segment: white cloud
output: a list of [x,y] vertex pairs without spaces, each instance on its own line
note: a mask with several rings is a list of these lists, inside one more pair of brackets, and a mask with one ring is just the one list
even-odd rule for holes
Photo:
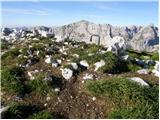
[[25,14],[36,15],[40,15],[44,16],[49,15],[49,12],[44,10],[28,9],[23,9],[9,8],[2,8],[1,11],[3,15],[3,12],[14,13]]
[[115,2],[110,2],[98,3],[98,2],[95,4],[93,4],[94,7],[98,9],[103,10],[114,12],[117,12],[119,10],[115,9],[117,5]]

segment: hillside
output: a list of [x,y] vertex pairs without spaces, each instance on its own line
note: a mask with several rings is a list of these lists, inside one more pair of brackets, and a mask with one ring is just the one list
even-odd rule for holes
[[[113,118],[138,119],[158,119],[159,115],[159,60],[158,47],[155,49],[152,48],[158,45],[158,28],[151,26],[144,27],[140,26],[124,27],[114,27],[110,25],[100,25],[88,22],[89,21],[81,21],[68,25],[59,27],[51,28],[41,26],[34,28],[22,28],[18,29],[12,28],[3,28],[1,36],[1,103],[2,107],[1,112],[2,118],[7,118],[26,119],[30,118],[35,119],[55,119],[66,118],[74,119],[78,118],[101,119]],[[100,44],[96,43],[100,37]],[[92,39],[89,38],[93,35]]]

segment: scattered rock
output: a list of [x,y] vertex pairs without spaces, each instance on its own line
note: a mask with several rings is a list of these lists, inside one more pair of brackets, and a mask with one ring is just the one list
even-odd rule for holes
[[49,101],[51,98],[52,97],[47,96],[46,100]]
[[129,55],[125,55],[120,57],[122,58],[122,59],[126,61],[128,61],[129,57]]
[[103,60],[99,61],[101,62],[97,62],[93,65],[95,65],[95,70],[93,71],[97,71],[97,70],[105,65],[105,61]]
[[45,103],[44,105],[46,108],[47,104],[47,103]]
[[95,101],[96,99],[96,97],[92,97],[92,100]]
[[55,88],[54,91],[56,92],[60,92],[60,88]]
[[78,67],[77,63],[69,63],[75,71],[76,69],[77,71]]
[[47,56],[47,59],[46,57],[45,62],[49,64],[52,63],[52,58]]
[[79,58],[79,55],[78,54],[74,54],[71,56],[78,58]]
[[57,59],[58,64],[61,64],[62,62],[62,60],[61,59]]
[[131,77],[133,78],[129,78],[129,79],[138,83],[143,86],[149,86],[148,83],[147,83],[142,79],[138,77]]
[[153,70],[152,69],[152,74],[153,72],[155,76],[159,77],[159,61],[156,61],[156,63]]
[[149,72],[149,70],[147,69],[140,69],[142,70],[138,70],[137,73],[142,74],[148,74]]
[[3,107],[1,105],[0,112],[0,113],[4,112],[8,110],[9,106]]
[[35,77],[33,76],[31,71],[27,72],[27,73],[31,80],[35,79]]
[[143,67],[147,65],[146,64],[145,61],[137,59],[138,58],[135,58],[136,64]]
[[59,64],[57,62],[53,62],[52,65],[52,67],[58,67]]
[[80,64],[85,67],[88,68],[89,66],[88,62],[86,60],[82,60],[81,62],[80,60]]
[[85,80],[92,80],[93,79],[93,75],[91,74],[86,73],[83,78]]
[[62,75],[66,80],[69,80],[73,75],[73,71],[71,69],[65,68],[63,69],[61,69]]
[[149,65],[155,65],[156,63],[156,62],[152,60],[148,60],[145,62]]

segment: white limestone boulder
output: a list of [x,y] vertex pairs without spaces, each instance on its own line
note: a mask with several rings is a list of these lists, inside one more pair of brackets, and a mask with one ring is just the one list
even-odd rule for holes
[[97,62],[93,65],[95,65],[95,70],[93,71],[97,71],[97,70],[105,65],[105,61],[104,60],[100,60],[102,61]]
[[63,68],[65,69],[61,69],[62,75],[66,80],[72,79],[71,78],[73,75],[73,71],[72,70],[68,68]]
[[117,36],[113,37],[109,42],[109,43],[107,51],[110,51],[117,54],[121,51],[123,51],[126,47],[126,43],[123,37]]
[[73,63],[69,63],[75,71],[76,69],[77,71],[78,67],[77,63],[71,62]]
[[85,67],[89,68],[89,65],[87,61],[86,60],[82,60],[81,62],[80,60],[80,65],[84,66]]
[[133,78],[129,78],[129,80],[136,82],[140,85],[145,86],[149,86],[148,83],[147,83],[142,79],[138,77],[131,77]]
[[46,56],[45,62],[49,64],[52,63],[52,57],[50,56]]

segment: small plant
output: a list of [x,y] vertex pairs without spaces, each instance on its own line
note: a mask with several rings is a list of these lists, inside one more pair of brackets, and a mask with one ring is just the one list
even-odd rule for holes
[[55,117],[51,114],[53,113],[42,111],[39,112],[34,114],[29,118],[34,119],[53,119]]

